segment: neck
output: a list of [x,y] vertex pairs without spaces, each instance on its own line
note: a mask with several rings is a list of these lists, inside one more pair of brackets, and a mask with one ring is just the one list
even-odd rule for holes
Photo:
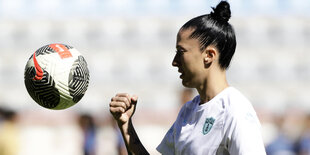
[[203,83],[203,84],[198,87],[197,90],[200,96],[200,104],[203,104],[209,101],[226,88],[229,87],[228,83],[226,79],[226,71],[224,70],[215,70],[217,71],[213,71],[212,74],[207,75],[207,77]]

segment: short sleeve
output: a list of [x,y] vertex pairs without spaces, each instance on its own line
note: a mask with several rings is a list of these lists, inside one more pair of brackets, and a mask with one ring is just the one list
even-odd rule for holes
[[261,134],[261,127],[259,122],[255,114],[251,113],[247,113],[239,117],[238,116],[233,118],[230,127],[230,139],[229,150],[230,154],[247,155],[249,154],[254,155],[266,155],[266,154]]
[[188,102],[183,105],[178,114],[178,116],[176,120],[172,126],[170,128],[157,148],[156,148],[159,153],[166,155],[173,155],[177,153],[175,152],[179,152],[175,149],[182,149],[180,148],[176,148],[175,143],[177,142],[174,140],[178,139],[178,137],[177,132],[179,135],[179,131],[181,127],[180,124],[180,123],[183,119],[185,115],[189,113],[188,107],[189,107],[193,108],[192,103],[195,104],[195,102],[194,100],[198,100],[199,102],[199,96],[198,96],[193,99],[193,100]]
[[169,129],[164,138],[156,149],[158,149],[156,150],[162,154],[167,155],[173,155],[175,154],[174,145],[174,123],[170,129]]

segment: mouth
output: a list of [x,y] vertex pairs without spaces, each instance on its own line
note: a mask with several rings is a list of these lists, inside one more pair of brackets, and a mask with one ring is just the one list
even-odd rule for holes
[[181,79],[183,79],[184,75],[182,74],[178,77]]
[[185,75],[184,74],[179,68],[178,72],[181,73],[180,78],[183,79],[181,78]]

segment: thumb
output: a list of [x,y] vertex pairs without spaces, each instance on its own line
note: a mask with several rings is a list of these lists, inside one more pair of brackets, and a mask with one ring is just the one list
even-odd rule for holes
[[137,95],[133,95],[131,98],[132,105],[133,104],[137,104],[138,96]]

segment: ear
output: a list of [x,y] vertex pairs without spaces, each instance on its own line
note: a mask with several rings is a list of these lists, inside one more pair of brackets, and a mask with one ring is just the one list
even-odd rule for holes
[[216,59],[218,53],[217,51],[217,47],[216,49],[213,45],[209,45],[209,47],[208,45],[204,52],[204,63],[207,67],[208,66]]

